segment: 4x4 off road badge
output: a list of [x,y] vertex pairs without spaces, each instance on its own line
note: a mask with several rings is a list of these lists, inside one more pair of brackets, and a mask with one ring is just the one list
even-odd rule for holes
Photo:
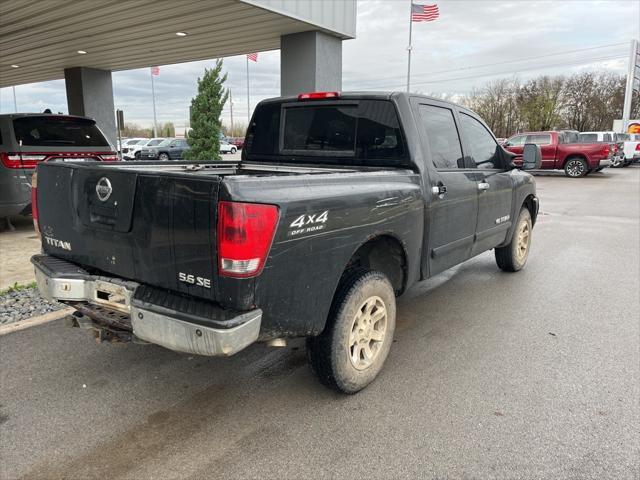
[[113,189],[110,181],[107,177],[103,177],[98,180],[96,187],[96,192],[99,200],[103,202],[107,201],[112,193]]

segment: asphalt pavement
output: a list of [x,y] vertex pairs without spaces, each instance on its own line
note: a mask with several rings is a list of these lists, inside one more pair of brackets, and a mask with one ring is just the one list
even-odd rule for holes
[[187,356],[153,346],[96,344],[84,332],[56,322],[0,337],[0,477],[33,479],[308,478],[549,478],[638,479],[640,475],[640,168],[632,167],[574,179],[552,174],[537,177],[542,212],[533,233],[532,252],[525,270],[512,275],[498,270],[491,251],[415,287],[399,300],[396,340],[380,378],[355,396],[343,396],[321,387],[307,367],[303,345],[298,341],[281,350],[255,345],[228,359]]

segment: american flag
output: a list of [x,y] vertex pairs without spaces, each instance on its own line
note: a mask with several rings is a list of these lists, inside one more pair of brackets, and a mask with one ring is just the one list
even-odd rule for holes
[[414,22],[428,22],[436,20],[439,16],[439,10],[437,4],[429,5],[416,4],[412,3],[411,6],[411,20]]
[[249,53],[248,55],[247,53],[247,58],[252,61],[257,62],[258,53]]
[[152,66],[151,69],[151,74],[155,76],[158,76],[160,72],[159,66]]

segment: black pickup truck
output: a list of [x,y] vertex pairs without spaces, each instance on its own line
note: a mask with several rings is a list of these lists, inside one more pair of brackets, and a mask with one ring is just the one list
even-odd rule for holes
[[538,209],[534,178],[522,170],[540,165],[540,148],[529,144],[524,153],[524,167],[514,167],[512,155],[499,146],[490,130],[475,113],[451,103],[406,93],[358,93],[316,92],[262,101],[251,118],[241,162],[138,162],[134,164],[60,163],[40,164],[33,184],[44,254],[32,257],[40,293],[76,308],[72,322],[104,340],[148,342],[178,351],[206,355],[231,355],[258,341],[282,346],[291,337],[306,337],[310,363],[322,382],[349,394],[364,388],[380,371],[393,341],[396,311],[395,299],[412,285],[492,248],[499,268],[514,272],[525,266]]

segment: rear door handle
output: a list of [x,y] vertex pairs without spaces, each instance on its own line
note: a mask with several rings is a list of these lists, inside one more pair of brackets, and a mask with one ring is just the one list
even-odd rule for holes
[[481,182],[479,183],[478,184],[478,190],[481,191],[485,191],[489,189],[490,188],[490,184],[486,182]]

